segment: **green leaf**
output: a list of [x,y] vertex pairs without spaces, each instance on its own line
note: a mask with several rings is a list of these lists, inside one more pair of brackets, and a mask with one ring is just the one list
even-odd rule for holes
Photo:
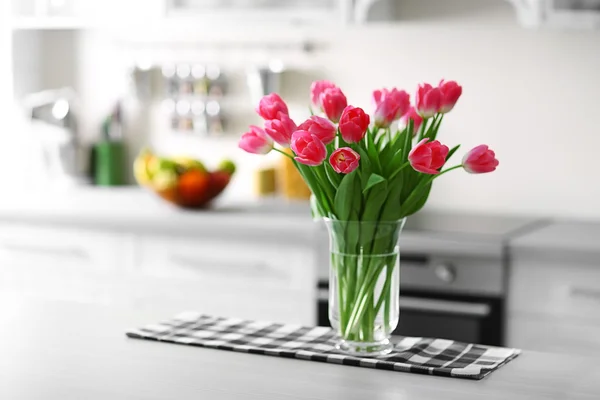
[[357,175],[356,170],[344,176],[340,184],[336,193],[334,202],[336,218],[343,221],[348,221],[353,207],[355,192],[355,182]]
[[370,177],[372,171],[371,162],[369,156],[364,148],[359,144],[354,148],[359,154],[361,158],[359,164],[361,180],[361,187],[366,186],[368,178]]
[[328,163],[330,162],[325,162],[325,171],[328,179],[333,187],[337,190],[342,180],[343,176],[334,171],[332,166]]
[[398,167],[395,171],[390,174],[388,178],[391,179],[392,179],[402,171],[403,169],[408,167],[409,166],[409,162],[407,162]]
[[372,165],[376,173],[381,173],[382,171],[381,163],[380,163],[378,151],[373,140],[374,140],[371,134],[367,133],[365,138],[367,147],[367,152]]
[[390,178],[392,172],[396,170],[402,165],[405,163],[404,155],[402,149],[397,149],[393,154],[390,159],[390,161],[386,163],[384,172],[387,177]]
[[383,182],[386,182],[386,179],[379,175],[374,173],[372,173],[369,177],[367,181],[366,186],[362,189],[363,194],[376,185],[377,185]]
[[323,216],[328,216],[332,211],[332,205],[314,173],[311,167],[301,164],[294,160],[294,163],[297,169],[300,173],[311,191],[315,196],[318,204],[320,208],[318,213]]
[[457,145],[451,149],[450,150],[448,153],[447,158],[446,156],[446,161],[448,161],[459,148],[460,147],[460,143],[459,145]]
[[423,188],[422,187],[419,191],[420,194],[413,203],[408,205],[409,208],[403,209],[403,216],[408,216],[413,214],[419,211],[425,204],[431,191],[432,185],[430,182],[428,185]]
[[383,184],[379,184],[372,187],[368,192],[363,209],[362,220],[365,221],[378,221],[381,208],[385,201],[388,192],[387,183],[384,182]]
[[387,199],[382,209],[380,220],[383,221],[395,221],[401,218],[401,201],[400,197],[402,189],[402,176],[401,174],[388,183],[389,189]]

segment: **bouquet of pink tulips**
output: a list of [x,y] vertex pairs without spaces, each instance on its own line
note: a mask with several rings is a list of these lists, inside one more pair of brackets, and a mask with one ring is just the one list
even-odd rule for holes
[[264,128],[253,126],[241,138],[239,146],[249,153],[265,154],[275,149],[274,142],[283,147],[291,147],[295,155],[293,161],[314,195],[316,208],[321,216],[339,220],[397,220],[415,213],[425,204],[434,179],[454,169],[463,168],[470,173],[484,173],[494,171],[498,165],[494,152],[485,145],[478,146],[466,153],[460,164],[442,169],[460,145],[450,148],[436,140],[444,116],[453,109],[463,90],[455,81],[441,82],[437,88],[423,83],[418,87],[414,107],[410,103],[410,96],[406,91],[394,89],[373,91],[375,107],[372,119],[363,109],[348,105],[346,97],[340,89],[327,80],[312,83],[311,94],[313,107],[323,112],[325,116],[313,115],[299,126],[289,117],[287,104],[275,93],[265,96],[260,102],[256,112],[265,120]]
[[253,126],[241,138],[239,146],[249,153],[266,154],[275,149],[274,142],[283,147],[291,147],[294,156],[281,152],[290,157],[313,193],[313,210],[328,221],[332,240],[332,278],[338,286],[338,296],[331,300],[337,303],[332,323],[339,331],[342,338],[350,342],[379,343],[378,328],[386,337],[395,326],[393,321],[394,295],[394,266],[397,262],[398,230],[389,227],[421,209],[427,201],[433,181],[447,172],[461,168],[470,173],[476,174],[494,171],[498,165],[494,152],[485,145],[477,146],[465,154],[460,163],[446,168],[448,161],[460,146],[450,148],[436,140],[444,116],[453,109],[462,93],[462,88],[454,81],[441,81],[437,88],[425,83],[419,86],[412,106],[407,91],[382,89],[373,92],[374,111],[371,117],[363,109],[349,105],[342,90],[329,81],[313,82],[311,89],[312,109],[320,112],[298,125],[290,118],[286,103],[275,93],[265,96],[260,102],[257,112],[265,120],[264,127]]

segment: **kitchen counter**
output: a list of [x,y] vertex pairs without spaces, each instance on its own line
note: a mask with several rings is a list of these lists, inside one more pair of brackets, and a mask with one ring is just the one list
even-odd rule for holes
[[283,231],[290,235],[310,236],[315,226],[312,220],[308,202],[303,201],[287,202],[281,199],[253,200],[241,201],[224,195],[214,202],[214,206],[207,210],[183,210],[165,202],[151,193],[136,187],[112,188],[89,187],[85,188],[58,190],[42,193],[33,193],[12,198],[5,196],[0,202],[0,221],[9,222],[82,227],[97,229],[140,232],[168,232],[175,235],[187,235],[205,232],[225,231],[230,233],[252,229],[265,232],[278,232]]
[[154,321],[142,313],[124,309],[59,302],[50,303],[0,298],[0,383],[0,398],[14,400],[67,400],[71,399],[102,400],[206,399],[217,400],[280,400],[287,399],[358,400],[371,399],[386,400],[454,400],[557,399],[591,400],[600,397],[600,367],[595,359],[589,358],[524,351],[522,355],[481,381],[474,381],[376,370],[199,348],[125,338],[124,330]]
[[[166,233],[170,235],[188,236],[207,233],[214,234],[218,233],[242,237],[250,236],[262,239],[269,236],[320,242],[328,242],[324,226],[312,220],[309,204],[305,201],[287,201],[275,198],[242,200],[227,196],[227,192],[215,202],[211,209],[199,211],[186,211],[166,203],[152,194],[136,187],[120,188],[106,188],[91,187],[59,191],[36,193],[15,198],[5,197],[0,200],[0,223],[22,223],[39,225],[72,226],[85,228],[147,233]],[[501,257],[509,239],[540,226],[544,221],[533,218],[464,214],[425,211],[409,218],[401,237],[402,249],[418,253],[435,251],[445,254],[466,254]]]
[[564,259],[571,261],[577,260],[584,261],[593,261],[597,263],[600,259],[600,222],[566,221],[557,220],[512,240],[510,244],[511,253],[517,256],[532,256],[538,258],[553,260],[557,258]]

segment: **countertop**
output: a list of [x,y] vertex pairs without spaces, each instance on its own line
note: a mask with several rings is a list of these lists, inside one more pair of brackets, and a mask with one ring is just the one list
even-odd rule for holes
[[595,261],[596,263],[600,261],[600,222],[582,221],[574,221],[556,220],[546,225],[518,237],[511,241],[511,250],[515,257],[525,256],[544,257],[551,259],[556,257],[565,258],[575,258],[591,260]]
[[0,398],[9,400],[139,400],[178,399],[243,400],[247,399],[260,400],[308,399],[315,400],[362,400],[366,399],[391,400],[453,400],[558,399],[591,400],[600,397],[600,368],[596,359],[525,351],[522,355],[481,381],[474,381],[368,369],[191,347],[125,338],[124,330],[154,321],[141,313],[123,309],[68,303],[47,303],[0,298],[0,391]]
[[213,232],[220,230],[232,233],[252,229],[259,231],[283,231],[288,234],[309,235],[314,227],[308,202],[304,201],[295,201],[287,202],[280,199],[255,200],[251,199],[242,201],[225,195],[216,200],[212,208],[205,210],[184,210],[167,203],[148,191],[135,187],[110,188],[88,187],[57,190],[40,193],[33,192],[12,197],[4,196],[0,202],[0,221],[10,222],[67,226],[87,227],[95,229],[141,232],[163,232],[167,231],[171,234],[192,235],[208,231]]
[[[324,226],[313,221],[308,201],[286,201],[278,198],[241,200],[224,193],[209,210],[185,211],[166,203],[147,191],[135,187],[115,188],[90,187],[35,193],[11,198],[6,196],[0,199],[0,222],[42,224],[147,233],[166,233],[176,235],[216,234],[220,232],[230,235],[249,236],[261,239],[268,235],[309,241],[328,242]],[[447,254],[468,254],[500,257],[510,239],[540,225],[543,221],[533,218],[450,213],[438,211],[423,211],[409,218],[401,237],[401,247],[416,252],[437,251]]]

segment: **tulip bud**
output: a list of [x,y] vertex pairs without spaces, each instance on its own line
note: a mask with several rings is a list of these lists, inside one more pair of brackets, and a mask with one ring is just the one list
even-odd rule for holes
[[393,122],[397,120],[409,110],[410,106],[410,95],[403,90],[399,91],[398,89],[394,88],[390,90],[387,89],[377,90],[373,92],[373,98],[376,108],[374,114],[375,125],[378,127],[385,128],[389,127]]
[[494,151],[490,150],[487,145],[479,145],[465,154],[462,161],[463,168],[469,173],[476,174],[486,173],[494,171],[499,164],[499,161],[495,157]]
[[271,94],[264,96],[260,101],[256,111],[263,119],[268,120],[278,119],[278,115],[281,114],[289,115],[288,108],[286,104],[277,93],[271,93]]
[[455,81],[451,81],[445,82],[442,80],[439,85],[440,90],[442,95],[441,98],[440,113],[446,113],[452,110],[462,93],[462,87],[458,85]]
[[336,85],[329,81],[325,80],[317,81],[312,83],[311,88],[311,100],[312,104],[322,110],[321,100],[320,99],[322,93],[327,89],[332,88],[336,88]]
[[347,174],[355,170],[359,165],[360,155],[352,149],[347,147],[343,147],[336,150],[331,154],[329,161],[334,171],[338,173]]
[[291,139],[293,133],[297,128],[295,123],[285,114],[280,114],[277,116],[280,118],[271,120],[265,122],[265,130],[266,134],[270,136],[273,140],[283,147],[289,147]]
[[315,135],[326,145],[334,141],[336,134],[337,129],[333,123],[327,119],[319,116],[312,116],[304,122],[299,126],[298,125],[298,130],[302,130],[307,131]]
[[265,131],[261,128],[256,126],[250,126],[250,131],[243,134],[239,142],[239,147],[249,153],[258,154],[266,154],[270,152],[273,148],[273,141],[270,137],[266,135]]
[[321,104],[323,110],[327,116],[331,121],[336,123],[338,122],[343,111],[347,105],[347,101],[346,97],[343,93],[339,88],[335,87],[336,88],[329,88],[324,90],[320,96],[320,100]]
[[295,154],[296,155],[295,160],[303,164],[311,166],[317,166],[322,164],[327,157],[327,149],[321,140],[315,135],[303,130],[298,130],[292,135],[291,147]]
[[439,88],[432,88],[432,86],[426,83],[419,86],[416,96],[416,108],[417,112],[421,117],[426,118],[434,117],[433,116],[440,111],[440,109],[442,94]]
[[370,118],[361,108],[351,106],[347,106],[342,113],[339,124],[340,133],[345,142],[350,143],[356,143],[362,140],[369,126]]
[[428,174],[438,174],[440,169],[445,163],[449,150],[447,146],[443,145],[437,140],[430,142],[428,138],[423,138],[409,153],[408,159],[411,165],[416,171]]

